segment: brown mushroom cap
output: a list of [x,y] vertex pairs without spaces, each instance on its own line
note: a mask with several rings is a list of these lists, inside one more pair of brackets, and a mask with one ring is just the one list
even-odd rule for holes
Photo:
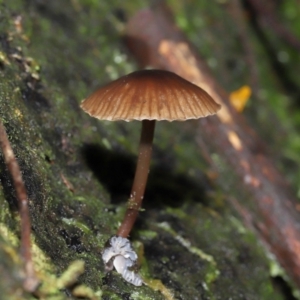
[[93,117],[104,120],[123,120],[127,121],[136,120],[167,120],[167,121],[195,119],[214,114],[222,107],[214,101],[204,90],[175,74],[171,72],[162,70],[142,70],[131,73],[112,82],[99,89],[87,98],[81,104],[81,108]]

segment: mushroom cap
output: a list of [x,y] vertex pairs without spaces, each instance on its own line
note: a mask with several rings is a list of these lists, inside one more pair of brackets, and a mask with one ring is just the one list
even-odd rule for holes
[[127,121],[136,120],[163,120],[172,121],[177,120],[182,121],[190,119],[195,119],[208,116],[217,112],[221,106],[214,101],[204,90],[179,76],[171,72],[163,70],[141,70],[126,75],[102,87],[81,102],[81,108],[86,112],[92,116],[102,120],[123,120]]

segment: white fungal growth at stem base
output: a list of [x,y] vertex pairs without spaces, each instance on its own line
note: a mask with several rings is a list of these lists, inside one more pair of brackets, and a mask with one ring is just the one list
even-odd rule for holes
[[116,236],[112,236],[109,241],[110,246],[104,249],[102,256],[102,258],[108,271],[113,270],[113,266],[119,274],[121,274],[124,279],[128,282],[136,286],[141,286],[144,282],[138,274],[129,269],[134,266],[137,260],[137,255],[133,249],[128,239]]

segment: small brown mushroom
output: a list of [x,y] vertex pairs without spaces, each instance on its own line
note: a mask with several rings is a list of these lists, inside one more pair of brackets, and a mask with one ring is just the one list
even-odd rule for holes
[[163,120],[172,121],[177,120],[182,121],[190,119],[196,119],[214,114],[222,107],[214,101],[204,90],[175,74],[171,72],[162,70],[143,70],[131,73],[112,82],[99,89],[83,101],[81,105],[82,109],[92,116],[102,120],[122,120],[127,121],[138,120],[142,120],[142,128],[137,166],[128,206],[124,219],[119,228],[117,235],[126,238],[130,232],[138,215],[142,202],[147,181],[152,150],[152,146],[155,124],[155,120]]

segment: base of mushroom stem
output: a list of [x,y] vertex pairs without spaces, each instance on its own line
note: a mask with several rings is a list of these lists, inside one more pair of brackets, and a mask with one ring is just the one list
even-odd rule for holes
[[108,246],[103,250],[102,257],[107,271],[111,271],[114,267],[118,273],[122,275],[123,279],[132,284],[136,286],[141,286],[143,283],[143,281],[139,274],[131,270],[136,264],[138,258],[136,252],[134,251],[130,242],[127,238],[125,238],[118,236],[113,236],[107,242]]

